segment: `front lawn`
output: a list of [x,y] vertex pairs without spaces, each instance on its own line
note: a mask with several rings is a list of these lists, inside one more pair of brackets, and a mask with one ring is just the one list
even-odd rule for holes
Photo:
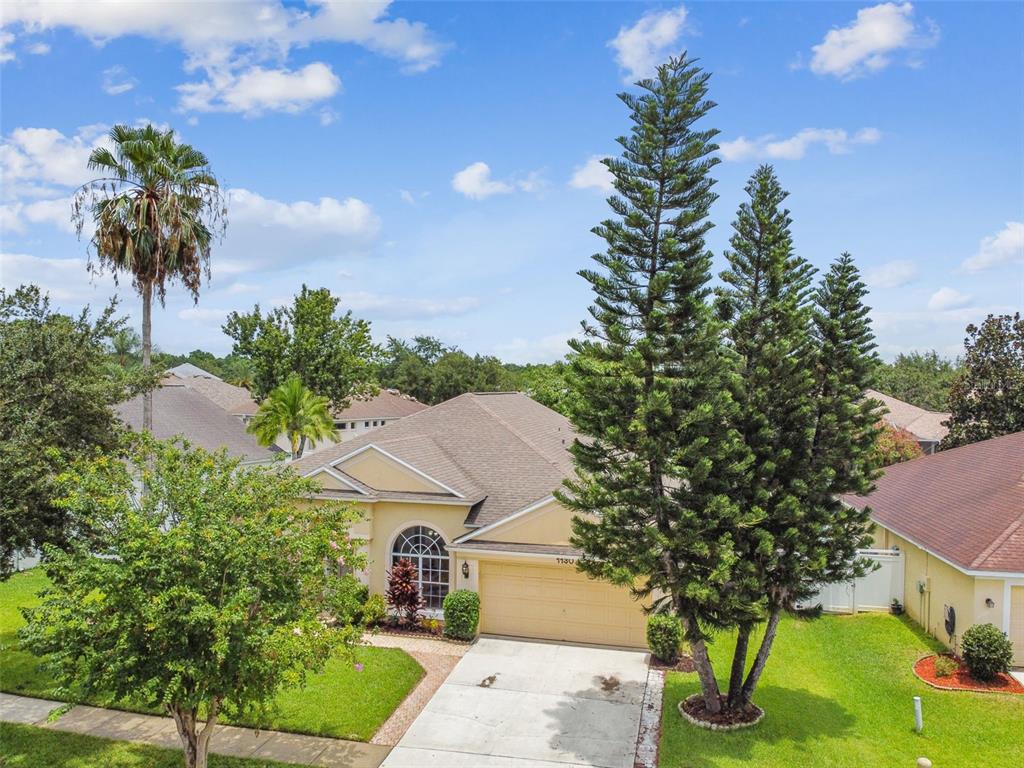
[[[0,765],[11,768],[179,768],[182,762],[182,751],[50,730],[34,726],[0,723]],[[261,760],[228,757],[211,754],[209,758],[209,768],[287,768],[290,764]]]
[[[363,647],[356,650],[356,660],[364,666],[359,672],[350,661],[340,657],[332,658],[321,672],[309,676],[304,688],[283,691],[276,699],[276,710],[269,721],[261,724],[264,728],[363,741],[368,741],[423,676],[423,670],[415,660],[399,649]],[[18,648],[17,629],[24,624],[19,608],[37,604],[36,594],[48,584],[46,577],[39,568],[13,575],[7,582],[0,583],[0,691],[61,701],[69,697],[60,695],[51,676],[40,667],[38,658]],[[85,703],[163,714],[140,703],[120,702],[94,697]],[[236,725],[258,725],[236,721]]]
[[[917,758],[925,755],[937,766],[1017,765],[1024,747],[1024,698],[1005,695],[937,691],[917,679],[910,668],[914,660],[940,647],[908,621],[880,613],[855,616],[827,616],[812,622],[784,620],[754,701],[767,711],[764,720],[755,728],[729,733],[713,732],[691,726],[681,718],[676,707],[682,699],[700,690],[695,674],[670,673],[666,681],[660,755],[661,768],[719,768],[756,765],[764,768],[819,765],[854,768],[865,766],[913,766]],[[724,687],[734,638],[721,636],[712,644],[712,656]],[[912,696],[922,697],[925,728],[921,736],[914,732]]]

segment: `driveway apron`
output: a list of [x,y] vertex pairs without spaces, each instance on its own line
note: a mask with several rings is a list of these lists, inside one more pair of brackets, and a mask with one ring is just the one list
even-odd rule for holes
[[594,768],[629,768],[633,766],[647,675],[647,653],[639,651],[483,637],[468,651],[384,762],[382,768],[565,768],[575,766]]

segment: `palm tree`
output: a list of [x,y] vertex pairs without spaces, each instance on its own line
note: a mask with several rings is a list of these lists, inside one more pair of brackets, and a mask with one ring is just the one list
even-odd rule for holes
[[328,399],[315,394],[304,386],[297,374],[292,374],[285,382],[271,391],[249,424],[248,431],[255,435],[260,445],[271,446],[283,432],[289,439],[293,460],[301,457],[307,441],[311,447],[315,447],[318,440],[338,438],[330,412]]
[[[88,167],[104,175],[80,187],[74,198],[72,216],[80,236],[88,210],[96,226],[90,249],[89,269],[97,274],[108,268],[116,278],[121,272],[131,275],[133,285],[142,298],[142,364],[147,370],[151,365],[152,346],[151,307],[154,292],[163,306],[168,281],[179,280],[197,302],[203,274],[209,278],[209,259],[212,239],[223,236],[227,213],[216,177],[212,174],[206,157],[190,145],[177,143],[172,130],[161,131],[153,126],[133,127],[115,124],[110,133],[113,149],[97,148],[90,155]],[[152,430],[152,392],[144,393],[143,427]]]
[[138,333],[134,330],[130,328],[124,328],[115,334],[111,340],[111,346],[113,351],[117,357],[118,363],[122,368],[127,367],[128,363],[136,356],[140,347],[140,338]]

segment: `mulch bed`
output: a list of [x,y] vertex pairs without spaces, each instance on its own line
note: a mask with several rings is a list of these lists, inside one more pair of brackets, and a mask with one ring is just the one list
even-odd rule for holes
[[[717,714],[708,714],[703,697],[696,693],[679,703],[680,711],[687,715],[699,725],[716,730],[730,730],[756,724],[763,717],[764,713],[760,708],[752,704],[743,709],[728,711],[724,709]],[[724,707],[727,698],[723,695],[721,700]]]
[[687,673],[695,671],[695,664],[690,656],[682,654],[675,664],[665,664],[652,655],[650,661],[650,666],[656,669],[668,671],[677,671]]
[[947,676],[937,676],[935,670],[935,665],[938,655],[932,655],[920,659],[914,664],[913,669],[915,675],[927,684],[935,688],[945,690],[959,690],[981,692],[991,692],[1024,695],[1024,686],[1009,674],[1001,673],[993,680],[988,682],[979,681],[971,677],[965,666],[961,664],[955,672]]

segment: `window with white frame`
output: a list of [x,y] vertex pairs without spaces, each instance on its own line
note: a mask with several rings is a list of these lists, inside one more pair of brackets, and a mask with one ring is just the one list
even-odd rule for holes
[[440,611],[444,598],[449,590],[449,558],[443,537],[436,531],[426,526],[417,525],[406,529],[397,537],[392,548],[391,559],[392,566],[401,559],[409,559],[417,569],[420,591],[426,608]]

